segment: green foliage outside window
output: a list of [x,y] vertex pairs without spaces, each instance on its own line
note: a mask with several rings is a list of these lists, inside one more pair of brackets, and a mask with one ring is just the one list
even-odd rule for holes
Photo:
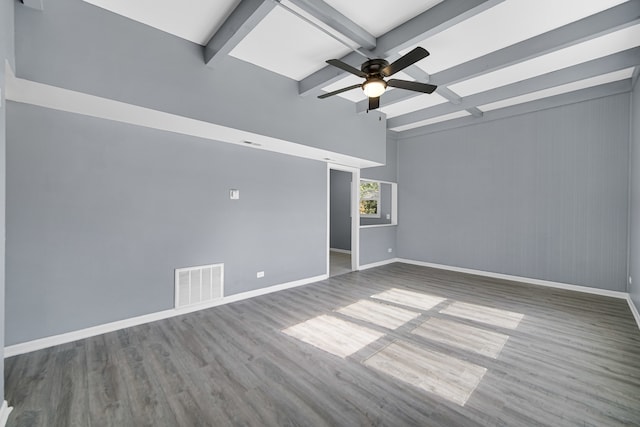
[[360,214],[368,216],[378,216],[378,207],[380,191],[380,184],[376,182],[361,181],[360,186]]

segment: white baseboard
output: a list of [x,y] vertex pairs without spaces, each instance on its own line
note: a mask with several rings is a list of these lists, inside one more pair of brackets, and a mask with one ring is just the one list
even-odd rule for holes
[[8,406],[8,402],[5,400],[0,408],[0,427],[5,427],[10,413],[13,409],[13,407]]
[[335,248],[330,248],[330,251],[333,252],[348,254],[351,254],[351,250],[347,250]]
[[517,276],[458,267],[413,260],[403,259],[397,259],[398,262],[428,267],[452,271],[465,273],[500,279],[520,282],[530,284],[575,291],[623,299],[628,299],[628,294],[624,292],[608,290],[576,285]]
[[390,259],[363,265],[360,265],[359,268],[360,271],[364,270],[394,263],[399,261],[398,258],[392,258]]
[[628,295],[627,298],[628,303],[631,311],[634,317],[639,329],[640,329],[640,314],[632,299],[630,295]]
[[169,318],[209,308],[259,296],[316,282],[327,279],[327,274],[317,276],[259,289],[232,295],[204,304],[178,309],[171,309],[130,318],[56,335],[12,345],[5,347],[4,352],[5,358],[75,341],[110,332],[155,321]]

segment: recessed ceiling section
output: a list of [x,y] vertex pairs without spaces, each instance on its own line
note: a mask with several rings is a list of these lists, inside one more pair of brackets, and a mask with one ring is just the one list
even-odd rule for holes
[[230,55],[245,61],[295,80],[300,80],[325,66],[325,59],[344,56],[350,49],[315,27],[281,7],[276,7],[231,51]]
[[240,2],[240,0],[218,0],[214,2],[207,0],[183,0],[179,1],[165,0],[83,0],[89,3],[136,21],[201,45],[206,45],[212,36],[224,22]]
[[356,23],[372,35],[378,37],[384,34],[425,11],[442,2],[443,0],[352,0],[347,1],[341,0],[325,0],[325,2],[352,21]]
[[282,0],[277,5],[300,19],[305,20],[309,23],[322,31],[329,33],[331,37],[340,41],[347,46],[354,50],[361,47],[355,42],[349,39],[348,37],[326,24],[322,21],[293,3],[289,0]]
[[484,105],[477,107],[482,111],[488,111],[520,104],[553,96],[571,92],[600,85],[631,78],[633,74],[634,68],[614,72],[591,78],[570,83],[512,98],[507,99],[493,103]]
[[401,132],[407,130],[425,126],[458,118],[469,116],[472,115],[468,112],[463,110],[429,119],[424,120],[392,128],[390,130]]
[[[417,65],[432,74],[449,68],[522,41],[602,11],[624,2],[626,0],[538,0],[534,1],[516,0],[507,0],[491,8],[446,30],[416,44],[425,48],[431,53],[430,61],[423,61]],[[415,46],[411,46],[402,52],[407,52]]]
[[460,95],[465,96],[513,83],[554,71],[635,47],[640,45],[640,24],[639,24],[575,45],[523,62],[452,85],[450,89]]

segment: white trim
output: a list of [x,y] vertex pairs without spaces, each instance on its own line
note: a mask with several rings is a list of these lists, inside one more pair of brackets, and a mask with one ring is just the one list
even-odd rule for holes
[[627,297],[627,301],[629,305],[631,311],[634,317],[639,329],[640,329],[640,314],[632,299],[630,295],[628,293]]
[[330,248],[330,251],[333,252],[348,254],[351,254],[351,251],[349,250],[340,249],[336,248]]
[[0,427],[4,427],[6,425],[9,415],[13,409],[13,407],[8,406],[8,402],[5,400],[0,408]]
[[389,227],[393,226],[397,226],[397,224],[372,224],[370,225],[361,225],[360,227],[361,229],[370,228]]
[[445,265],[399,258],[397,261],[403,263],[416,265],[446,270],[471,274],[513,281],[542,286],[563,289],[617,298],[627,299],[629,295],[625,292],[608,290],[583,286],[562,283],[524,277],[484,271]]
[[193,312],[242,300],[283,290],[305,285],[327,279],[327,274],[317,276],[259,289],[236,294],[203,304],[179,309],[171,309],[99,325],[79,330],[38,339],[5,347],[3,356],[6,358],[42,349],[53,346],[63,344],[122,329]]
[[382,266],[398,262],[398,258],[393,258],[385,260],[384,260],[364,265],[360,266],[360,271]]

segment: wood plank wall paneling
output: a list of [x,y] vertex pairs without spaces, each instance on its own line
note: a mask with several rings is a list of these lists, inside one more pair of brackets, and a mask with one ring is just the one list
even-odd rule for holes
[[399,202],[398,257],[479,270],[626,292],[629,137],[629,93],[613,96],[403,140],[399,144]]

